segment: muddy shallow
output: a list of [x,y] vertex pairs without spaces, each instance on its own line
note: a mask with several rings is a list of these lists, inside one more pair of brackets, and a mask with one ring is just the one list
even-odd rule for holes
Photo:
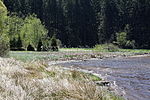
[[118,86],[120,88],[116,90],[128,100],[150,100],[150,57],[131,57],[129,58],[116,58],[112,59],[94,60],[88,60],[76,62],[70,62],[59,64],[66,67],[72,67],[79,68],[87,70],[92,71],[95,73],[101,74],[103,76],[108,80]]

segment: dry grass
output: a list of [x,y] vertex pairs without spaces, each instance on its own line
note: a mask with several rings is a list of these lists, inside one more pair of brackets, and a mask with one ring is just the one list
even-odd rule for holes
[[13,59],[6,59],[0,58],[0,100],[120,100],[120,98],[109,93],[105,87],[100,87],[98,86],[92,81],[87,77],[83,75],[79,75],[79,78],[77,78],[78,72],[65,70],[59,67],[51,66],[47,66],[44,62],[36,61],[38,62],[24,63],[20,62]]

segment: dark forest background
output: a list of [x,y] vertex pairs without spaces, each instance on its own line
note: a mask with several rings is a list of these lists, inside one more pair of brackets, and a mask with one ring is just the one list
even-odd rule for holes
[[109,43],[113,43],[113,41],[116,41],[116,33],[125,32],[127,33],[126,37],[127,39],[135,42],[134,44],[136,48],[146,48],[146,49],[150,48],[150,0],[4,0],[4,2],[7,8],[10,13],[15,12],[16,12],[18,16],[23,17],[27,16],[34,13],[38,16],[45,25],[48,31],[48,37],[52,37],[55,33],[57,38],[61,40],[63,46],[70,47],[92,47],[96,45],[97,44]]

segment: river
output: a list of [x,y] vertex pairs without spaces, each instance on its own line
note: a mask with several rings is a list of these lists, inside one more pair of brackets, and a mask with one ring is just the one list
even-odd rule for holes
[[150,57],[131,57],[127,58],[117,58],[111,59],[93,60],[86,60],[82,61],[70,62],[59,64],[65,67],[71,67],[78,68],[94,72],[95,73],[99,74],[105,78],[105,79],[110,81],[113,85],[118,87],[116,89],[120,95],[124,96],[126,100],[150,100]]

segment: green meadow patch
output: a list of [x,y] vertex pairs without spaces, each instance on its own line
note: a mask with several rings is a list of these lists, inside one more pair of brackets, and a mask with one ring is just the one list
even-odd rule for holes
[[51,55],[51,53],[49,52],[37,52],[23,51],[11,51],[10,53],[10,57],[12,57],[18,60],[24,61],[24,62],[28,61],[39,60],[45,60],[49,59],[54,60],[56,60],[60,57],[57,55]]

